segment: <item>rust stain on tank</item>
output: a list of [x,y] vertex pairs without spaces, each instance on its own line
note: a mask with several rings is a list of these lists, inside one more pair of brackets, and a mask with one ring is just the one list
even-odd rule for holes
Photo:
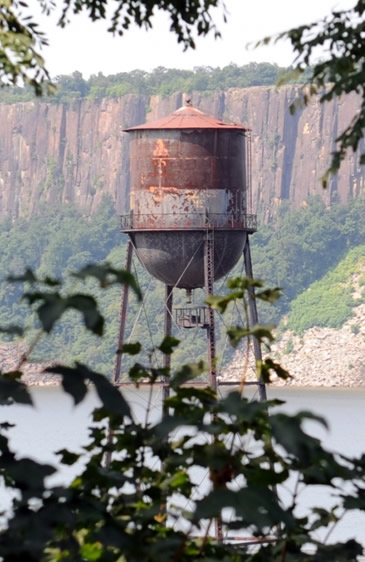
[[157,139],[156,144],[155,142],[155,147],[153,151],[153,156],[156,157],[163,157],[165,158],[169,156],[169,154],[164,142],[163,141],[162,139]]
[[131,157],[131,207],[133,211],[133,223],[135,228],[150,226],[153,230],[166,229],[182,229],[194,226],[205,226],[207,222],[215,228],[232,230],[234,224],[244,224],[244,217],[247,212],[247,143],[246,128],[235,124],[223,123],[207,116],[192,108],[184,108],[166,119],[151,126],[133,128],[128,131],[132,134],[130,147]]
[[168,165],[168,161],[169,153],[167,147],[162,139],[157,139],[154,148],[152,152],[152,162],[153,166],[156,170],[156,174],[153,175],[158,178],[157,179],[160,188],[164,182],[167,176],[166,171]]

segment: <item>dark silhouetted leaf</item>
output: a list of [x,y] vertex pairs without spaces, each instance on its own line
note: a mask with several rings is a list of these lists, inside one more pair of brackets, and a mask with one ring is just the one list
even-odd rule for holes
[[0,403],[3,404],[19,403],[23,404],[32,405],[33,403],[31,397],[27,388],[23,383],[17,380],[21,374],[21,373],[17,371],[15,372],[6,373],[0,375]]
[[138,342],[134,343],[131,343],[123,344],[122,348],[117,351],[117,353],[125,353],[131,355],[136,355],[140,353],[142,348],[141,344]]
[[55,365],[57,366],[48,367],[44,370],[47,372],[61,375],[62,379],[62,385],[65,392],[71,395],[74,401],[75,405],[81,402],[84,398],[87,392],[87,387],[84,374],[77,368],[72,368],[61,365]]
[[32,270],[27,268],[24,273],[23,275],[17,276],[13,276],[11,275],[6,278],[10,282],[27,282],[32,284],[38,282],[38,280],[34,274]]
[[163,340],[158,348],[161,352],[167,355],[171,355],[173,352],[175,347],[179,346],[180,341],[176,338],[172,336],[166,336]]
[[60,460],[61,463],[67,465],[72,465],[77,462],[80,457],[80,455],[75,453],[73,453],[65,449],[64,449],[57,451],[56,454],[61,457]]
[[104,319],[98,310],[97,303],[93,297],[81,294],[77,294],[66,299],[66,308],[73,308],[78,311],[83,315],[83,319],[86,327],[88,329],[100,337],[103,333]]
[[113,284],[127,285],[132,288],[139,300],[141,300],[142,296],[140,288],[134,276],[129,272],[123,269],[117,269],[107,264],[92,264],[84,267],[78,272],[73,274],[76,278],[85,280],[88,277],[95,277],[99,282],[101,287],[105,288]]
[[187,382],[196,378],[202,374],[206,367],[203,361],[199,362],[200,363],[194,364],[184,365],[176,374],[171,377],[170,383],[170,387],[175,390]]
[[22,327],[14,325],[9,325],[11,326],[4,327],[0,327],[0,332],[3,333],[7,333],[5,334],[20,336],[20,337],[24,335],[24,330]]
[[282,295],[282,289],[278,287],[276,287],[271,289],[267,289],[263,291],[257,292],[255,295],[256,299],[259,299],[265,302],[273,303],[277,301]]
[[132,419],[130,408],[120,391],[103,375],[96,372],[90,369],[86,366],[80,363],[76,362],[76,367],[71,368],[60,365],[47,368],[46,372],[56,373],[62,375],[62,384],[65,390],[74,398],[75,404],[79,403],[84,397],[87,391],[87,387],[86,383],[90,382],[94,384],[99,397],[105,409],[112,413],[122,416],[127,416]]

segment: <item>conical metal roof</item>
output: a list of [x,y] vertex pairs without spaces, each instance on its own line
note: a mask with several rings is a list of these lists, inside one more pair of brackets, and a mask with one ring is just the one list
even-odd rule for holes
[[245,131],[250,130],[246,127],[235,123],[227,123],[210,116],[206,114],[194,107],[189,102],[187,104],[164,118],[154,121],[145,123],[125,130],[127,132],[138,130],[185,129],[222,129],[241,130]]

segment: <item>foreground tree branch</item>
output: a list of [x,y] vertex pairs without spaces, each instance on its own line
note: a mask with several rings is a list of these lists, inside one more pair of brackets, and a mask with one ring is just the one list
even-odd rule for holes
[[[297,27],[273,37],[265,39],[258,44],[264,44],[289,39],[296,57],[290,78],[297,78],[307,72],[309,77],[301,90],[300,95],[290,107],[292,114],[299,106],[307,105],[313,96],[318,97],[321,104],[354,92],[359,96],[359,105],[347,127],[337,137],[330,164],[322,178],[323,187],[327,186],[329,176],[337,173],[349,149],[357,152],[364,134],[365,120],[365,53],[364,44],[365,22],[365,0],[359,0],[351,10],[333,11],[331,15],[317,22]],[[365,164],[365,152],[360,153],[360,164]],[[318,52],[321,57],[318,62]]]

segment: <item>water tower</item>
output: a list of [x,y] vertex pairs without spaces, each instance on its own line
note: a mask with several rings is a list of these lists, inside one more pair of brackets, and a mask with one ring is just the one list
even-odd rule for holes
[[[165,335],[171,334],[173,294],[175,288],[187,289],[188,300],[193,289],[204,288],[207,296],[212,293],[214,281],[220,279],[232,269],[243,254],[247,277],[252,277],[252,270],[249,237],[256,229],[256,216],[251,214],[250,157],[250,130],[239,124],[222,122],[201,112],[187,101],[186,105],[165,118],[127,129],[130,139],[130,211],[121,217],[121,231],[129,235],[126,269],[130,270],[133,251],[150,274],[165,284]],[[207,332],[207,340],[210,384],[216,390],[215,343],[214,312],[208,306],[188,307],[175,310],[177,324],[185,328],[204,328]],[[128,302],[128,287],[123,288],[118,348],[123,344]],[[257,324],[257,313],[253,291],[249,296],[251,324]],[[114,382],[119,385],[122,355],[118,354],[115,365]],[[254,340],[255,357],[261,359],[260,344]],[[265,399],[265,385],[258,380],[260,397]],[[169,356],[165,356],[165,366],[169,366]]]

